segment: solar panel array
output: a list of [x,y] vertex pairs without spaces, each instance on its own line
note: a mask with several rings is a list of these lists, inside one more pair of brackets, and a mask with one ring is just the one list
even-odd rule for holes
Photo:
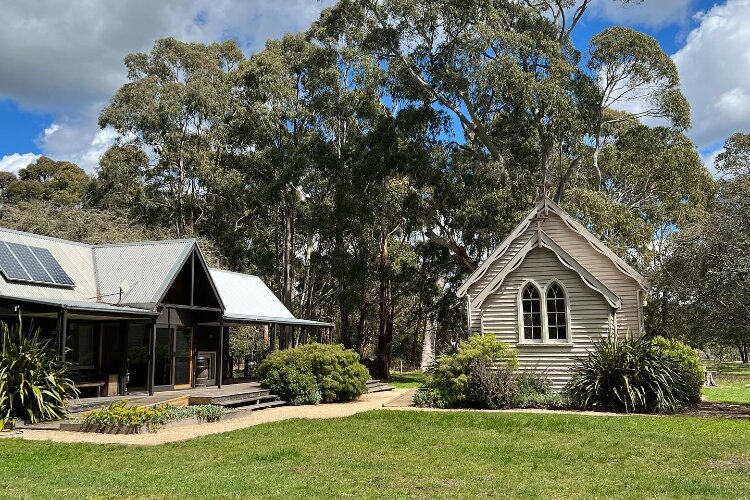
[[7,280],[71,287],[76,284],[64,270],[48,249],[9,242],[0,241],[0,270]]

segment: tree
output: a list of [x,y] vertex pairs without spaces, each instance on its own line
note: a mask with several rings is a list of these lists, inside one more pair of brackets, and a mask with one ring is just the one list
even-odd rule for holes
[[100,159],[96,177],[89,186],[89,205],[101,208],[127,210],[137,219],[147,220],[146,209],[148,193],[146,183],[149,167],[148,156],[140,149],[134,145],[112,145]]
[[100,127],[112,126],[119,133],[121,142],[130,143],[153,154],[156,163],[146,170],[145,182],[152,186],[152,200],[160,209],[161,216],[177,235],[193,232],[205,215],[206,206],[211,196],[212,181],[228,149],[230,123],[236,111],[234,90],[235,84],[233,71],[243,59],[243,54],[234,41],[207,45],[180,42],[172,38],[157,40],[150,54],[142,53],[130,54],[124,59],[130,81],[118,90],[107,107],[100,113],[99,122]]
[[720,180],[714,207],[704,219],[680,232],[676,237],[670,253],[664,262],[659,276],[664,284],[667,305],[661,311],[659,327],[674,335],[685,337],[699,345],[715,344],[736,346],[744,363],[750,361],[750,310],[745,299],[750,290],[750,174],[746,169],[746,159],[750,153],[750,142],[747,135],[735,134],[726,142],[724,154],[716,158],[716,166],[721,172],[735,174],[731,178]]
[[90,179],[84,170],[72,163],[65,161],[55,161],[43,155],[38,160],[19,170],[18,179],[14,181],[6,177],[4,181],[8,182],[4,190],[5,195],[9,202],[14,202],[35,200],[44,200],[60,205],[72,206],[82,204]]
[[[598,84],[591,135],[594,141],[592,159],[595,174],[593,189],[601,189],[603,179],[598,160],[602,150],[621,128],[616,126],[622,122],[647,118],[662,118],[671,121],[672,125],[682,131],[690,126],[690,106],[679,88],[679,77],[676,66],[654,38],[628,28],[615,26],[606,29],[593,37],[590,43],[587,67]],[[558,187],[556,199],[561,200],[565,185]],[[624,108],[635,108],[628,113],[614,112]]]

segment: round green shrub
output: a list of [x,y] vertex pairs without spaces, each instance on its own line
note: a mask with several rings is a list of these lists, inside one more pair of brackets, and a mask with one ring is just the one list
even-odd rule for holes
[[270,370],[264,380],[265,385],[277,396],[293,405],[299,405],[316,404],[321,401],[321,396],[316,379],[311,373],[302,371],[297,366],[282,366],[277,369]]
[[314,377],[323,402],[346,401],[352,400],[367,392],[366,384],[369,374],[366,367],[360,363],[358,354],[352,350],[336,344],[331,345],[314,343],[291,349],[272,352],[258,367],[258,375],[262,380],[264,385],[268,387],[278,372],[284,367],[292,367],[301,373],[309,374]]
[[517,351],[508,347],[506,343],[498,342],[493,335],[475,335],[461,342],[455,354],[442,356],[437,364],[426,377],[426,386],[440,393],[440,400],[448,407],[472,406],[470,391],[471,381],[471,365],[477,363],[483,365],[495,365],[512,369],[517,366]]

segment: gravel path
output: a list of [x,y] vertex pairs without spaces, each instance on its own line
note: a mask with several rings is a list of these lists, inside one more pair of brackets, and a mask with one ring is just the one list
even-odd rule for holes
[[251,412],[245,415],[214,423],[196,423],[192,425],[182,425],[172,428],[166,428],[158,432],[128,435],[120,435],[48,430],[25,430],[13,433],[3,433],[3,437],[13,437],[29,440],[41,440],[68,443],[87,443],[149,446],[190,439],[196,437],[227,432],[265,423],[297,418],[308,419],[318,419],[342,417],[381,408],[389,401],[402,395],[408,389],[396,389],[392,391],[364,394],[359,400],[345,403],[335,403],[310,406],[286,406]]

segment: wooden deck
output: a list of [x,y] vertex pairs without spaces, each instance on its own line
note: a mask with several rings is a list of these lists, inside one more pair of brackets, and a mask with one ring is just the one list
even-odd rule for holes
[[255,381],[247,383],[229,384],[220,387],[200,387],[188,389],[156,392],[152,397],[145,393],[135,393],[123,396],[83,398],[71,401],[68,406],[71,413],[79,413],[96,409],[114,402],[125,400],[130,404],[146,407],[161,404],[171,403],[176,405],[201,404],[215,404],[228,407],[252,405],[276,406],[285,404]]

